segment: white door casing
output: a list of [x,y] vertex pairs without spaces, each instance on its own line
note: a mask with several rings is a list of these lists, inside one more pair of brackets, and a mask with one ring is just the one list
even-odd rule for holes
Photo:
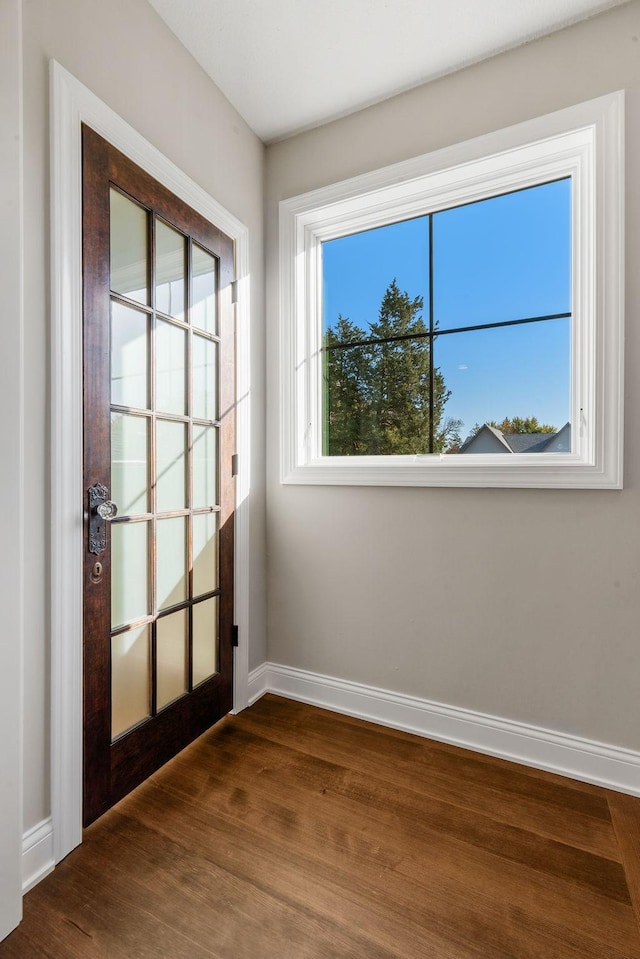
[[3,295],[3,348],[0,354],[0,398],[3,414],[0,430],[0,595],[3,610],[2,625],[3,639],[0,656],[0,724],[3,732],[0,756],[0,941],[18,924],[21,918],[22,874],[22,742],[23,572],[23,408],[22,197],[22,41],[20,0],[6,0],[0,7],[0,196],[3,221],[0,236],[0,285]]
[[59,64],[51,61],[51,280],[52,286],[51,515],[56,518],[56,536],[52,536],[51,581],[51,798],[54,858],[57,863],[81,842],[82,802],[82,544],[83,529],[82,438],[81,123],[85,123],[234,240],[237,287],[236,338],[236,432],[239,469],[236,481],[235,556],[235,620],[239,628],[239,642],[234,661],[234,711],[241,711],[248,703],[249,586],[248,578],[250,461],[249,273],[247,228]]

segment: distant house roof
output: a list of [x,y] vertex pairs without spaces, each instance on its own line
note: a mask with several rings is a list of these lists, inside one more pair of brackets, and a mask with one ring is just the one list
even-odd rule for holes
[[555,433],[533,433],[523,434],[503,434],[506,442],[514,453],[533,452],[542,452],[548,444],[550,438],[556,435]]
[[487,453],[508,452],[512,453],[571,452],[571,430],[570,423],[566,423],[561,430],[551,433],[517,433],[513,434],[503,433],[495,427],[485,424],[474,434],[466,439],[458,452],[463,453]]

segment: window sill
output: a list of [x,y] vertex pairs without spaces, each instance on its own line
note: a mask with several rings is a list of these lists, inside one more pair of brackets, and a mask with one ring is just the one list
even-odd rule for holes
[[282,480],[283,484],[305,485],[452,487],[470,487],[574,489],[584,488],[621,489],[621,468],[609,475],[596,465],[582,462],[578,454],[518,454],[516,463],[512,454],[477,454],[467,457],[436,454],[432,456],[352,457],[321,457],[293,468]]

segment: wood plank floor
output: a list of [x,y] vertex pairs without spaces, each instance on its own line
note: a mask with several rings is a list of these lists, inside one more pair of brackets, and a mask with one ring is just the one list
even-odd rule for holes
[[84,843],[24,899],[24,923],[0,945],[0,958],[205,959],[620,959],[640,959],[640,800],[268,695],[241,715],[223,720],[85,832]]

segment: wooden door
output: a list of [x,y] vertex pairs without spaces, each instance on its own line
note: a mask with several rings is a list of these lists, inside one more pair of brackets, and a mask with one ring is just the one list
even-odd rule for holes
[[234,321],[232,301],[233,242],[86,126],[83,130],[84,417],[85,550],[84,579],[84,824],[91,822],[232,708],[233,584]]

